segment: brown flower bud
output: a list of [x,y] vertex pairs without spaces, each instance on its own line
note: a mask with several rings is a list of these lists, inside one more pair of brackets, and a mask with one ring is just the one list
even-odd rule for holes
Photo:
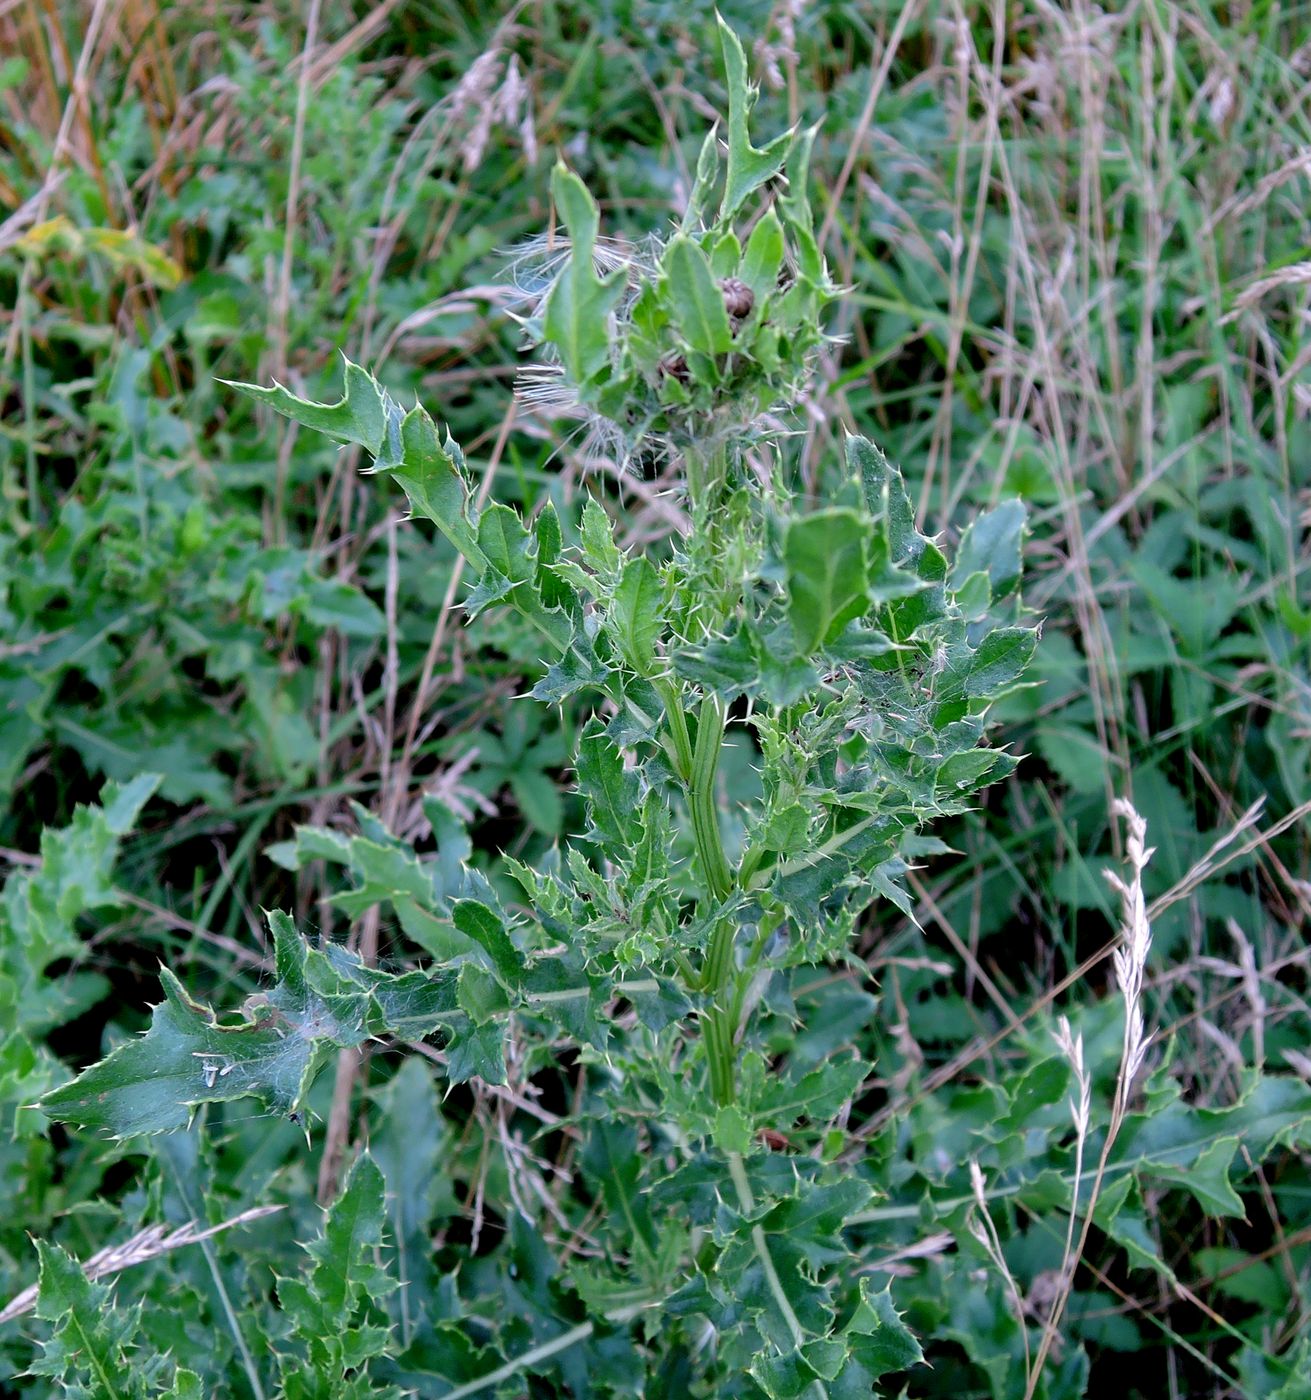
[[726,310],[732,320],[741,321],[751,314],[754,304],[754,293],[746,283],[736,278],[727,278],[720,283]]
[[689,369],[685,358],[680,354],[674,354],[665,357],[660,363],[659,367],[662,373],[676,379],[681,383],[687,384],[690,378]]

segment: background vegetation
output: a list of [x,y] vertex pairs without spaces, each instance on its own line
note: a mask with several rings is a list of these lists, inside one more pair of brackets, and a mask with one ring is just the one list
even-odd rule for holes
[[[137,1247],[107,1326],[144,1302],[132,1345],[198,1370],[199,1393],[273,1393],[268,1345],[290,1360],[314,1324],[269,1307],[273,1277],[298,1272],[360,1143],[369,1142],[389,1193],[381,1264],[405,1279],[389,1321],[408,1349],[377,1377],[437,1396],[562,1332],[603,1239],[567,1182],[598,1136],[573,1126],[587,1071],[570,1053],[513,1064],[507,1088],[446,1087],[423,1061],[376,1046],[346,1099],[323,1077],[312,1130],[230,1103],[189,1134],[114,1145],[48,1125],[32,1101],[143,1024],[162,960],[215,1005],[234,1005],[269,971],[263,908],[291,909],[301,927],[344,938],[359,870],[294,857],[298,824],[356,832],[367,816],[429,853],[438,809],[467,823],[470,860],[498,883],[505,854],[532,864],[584,821],[563,766],[576,714],[512,703],[541,673],[521,626],[502,618],[464,638],[453,554],[356,473],[358,459],[234,396],[218,379],[279,380],[314,398],[335,398],[342,351],[450,423],[488,497],[577,517],[588,494],[610,506],[628,544],[658,541],[681,523],[659,478],[619,477],[598,446],[513,404],[516,288],[502,251],[550,229],[549,168],[561,150],[601,199],[605,230],[638,238],[680,209],[701,133],[724,102],[712,7],[692,2],[290,5],[19,2],[0,12],[0,283],[4,294],[0,550],[0,1016],[0,1258],[7,1299],[37,1279],[36,1238],[83,1260],[148,1226],[215,1225],[263,1204],[285,1209],[197,1244]],[[1069,1137],[1068,1066],[1049,1033],[1061,1010],[1084,1035],[1096,1099],[1109,1102],[1122,1015],[1108,988],[1121,904],[1100,872],[1125,858],[1112,801],[1130,795],[1156,851],[1144,874],[1155,936],[1145,991],[1151,1097],[1174,1113],[1116,1218],[1094,1227],[1039,1394],[1307,1396],[1311,1218],[1308,975],[1311,611],[1306,534],[1311,518],[1311,23],[1305,5],[743,3],[723,5],[762,84],[759,130],[819,121],[813,187],[825,248],[845,293],[791,448],[797,480],[820,500],[836,480],[846,430],[865,431],[903,466],[925,531],[955,533],[977,510],[1018,495],[1030,505],[1027,601],[1045,617],[1033,687],[999,706],[1002,735],[1027,757],[910,877],[920,926],[886,903],[859,931],[869,978],[834,971],[788,1053],[817,1066],[849,1044],[877,1067],[852,1101],[834,1105],[832,1155],[866,1160],[880,1194],[865,1251],[932,1361],[902,1378],[911,1395],[1023,1395],[1025,1329],[1047,1316],[1065,1219],[1001,1192],[991,1242],[970,1234],[967,1158],[990,1153],[989,1178]],[[503,1395],[638,1394],[628,1353],[595,1338]],[[0,1329],[6,1375],[60,1344],[56,1312]],[[372,905],[350,936],[397,964],[414,951],[387,906]],[[746,761],[722,774],[725,811],[752,781]]]

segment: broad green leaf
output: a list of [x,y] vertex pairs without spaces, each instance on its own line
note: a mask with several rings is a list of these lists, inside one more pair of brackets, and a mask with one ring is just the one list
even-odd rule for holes
[[635,846],[641,837],[640,804],[640,780],[635,772],[625,769],[620,751],[604,733],[594,727],[583,733],[578,749],[577,770],[580,787],[587,799],[593,824],[594,837],[618,853]]
[[650,676],[655,666],[655,646],[662,633],[663,619],[661,612],[662,588],[657,572],[645,557],[637,557],[625,565],[619,584],[614,593],[609,612],[609,620],[624,656],[634,671],[643,676]]
[[1178,638],[1182,650],[1191,659],[1206,658],[1242,603],[1243,591],[1238,579],[1218,570],[1203,577],[1177,579],[1151,560],[1139,557],[1132,562],[1132,574],[1153,610]]
[[309,587],[304,609],[305,619],[317,627],[333,628],[345,636],[377,638],[385,634],[385,619],[379,608],[357,588],[338,580],[314,580]]
[[490,907],[478,901],[466,899],[456,901],[452,907],[453,922],[458,930],[476,942],[486,953],[491,965],[507,986],[515,987],[521,979],[524,960],[508,935],[500,918]]
[[995,698],[1021,678],[1027,668],[1037,644],[1037,632],[1031,629],[1003,628],[993,631],[981,641],[973,656],[965,683],[966,695],[977,698]]
[[1078,794],[1089,795],[1105,791],[1106,772],[1112,761],[1106,750],[1089,730],[1053,723],[1040,726],[1036,732],[1037,747],[1043,758],[1065,784]]
[[780,171],[793,139],[790,132],[777,137],[761,150],[753,147],[750,140],[749,121],[754,95],[748,83],[746,61],[741,42],[732,30],[720,16],[718,20],[722,55],[725,65],[729,112],[727,170],[725,186],[720,211],[721,221],[728,222],[735,216],[748,196]]
[[524,767],[510,774],[509,782],[512,793],[524,817],[533,828],[546,836],[557,837],[561,833],[564,816],[564,806],[560,790],[554,778],[548,773],[536,768]]
[[547,296],[543,322],[544,335],[555,345],[567,374],[580,387],[592,380],[609,362],[609,318],[622,296],[626,281],[625,269],[619,267],[602,280],[595,271],[594,254],[599,222],[596,205],[580,178],[560,163],[552,173],[551,193],[572,241],[569,258]]
[[869,605],[865,541],[870,529],[869,522],[854,511],[835,507],[793,520],[788,527],[784,547],[784,561],[787,574],[788,614],[799,655],[811,655],[848,623],[865,612]]
[[297,1112],[316,1074],[335,1049],[358,1045],[371,1035],[391,1034],[416,1040],[442,1027],[458,1038],[466,1023],[457,1005],[455,973],[390,973],[364,965],[356,955],[335,944],[316,950],[304,943],[285,914],[270,914],[279,980],[271,989],[248,996],[239,1017],[221,1016],[191,999],[168,969],[160,969],[166,1000],[154,1009],[149,1029],[41,1100],[40,1106],[51,1118],[106,1132],[117,1139],[185,1128],[196,1104],[254,1096],[275,1113]]
[[399,900],[393,905],[405,934],[410,938],[442,967],[457,967],[464,961],[471,959],[483,961],[486,955],[480,944],[455,928],[449,918],[437,915],[406,900]]
[[411,512],[431,521],[475,568],[480,570],[487,565],[477,541],[476,526],[471,517],[470,495],[459,449],[448,436],[444,446],[438,443],[436,426],[428,413],[420,406],[405,415],[400,427],[401,459],[385,469],[402,487],[410,504]]
[[1018,584],[1021,571],[1021,550],[1026,514],[1023,504],[1018,499],[1004,502],[991,511],[977,517],[967,528],[958,545],[952,577],[952,587],[958,591],[974,573],[983,573],[990,582],[992,599],[1007,597]]
[[1276,1265],[1238,1248],[1220,1246],[1197,1249],[1190,1258],[1199,1278],[1211,1279],[1216,1292],[1223,1296],[1255,1306],[1268,1315],[1283,1315],[1289,1303],[1288,1283]]
[[785,248],[783,228],[775,211],[771,208],[757,222],[748,240],[740,270],[740,279],[752,288],[758,300],[773,293],[777,289]]
[[798,1194],[784,1198],[765,1213],[762,1223],[768,1233],[787,1235],[813,1263],[821,1264],[823,1255],[849,1218],[868,1204],[872,1195],[871,1187],[861,1181],[849,1178],[821,1184],[810,1182],[800,1187]]
[[675,320],[690,349],[712,356],[725,353],[733,349],[733,334],[722,290],[714,278],[705,254],[694,240],[680,235],[673,240],[666,251],[664,263]]
[[384,394],[371,374],[357,365],[346,359],[343,398],[335,404],[322,404],[298,397],[276,382],[271,388],[235,381],[220,381],[259,401],[267,404],[283,416],[341,441],[360,445],[376,456],[381,452],[387,432],[387,417]]

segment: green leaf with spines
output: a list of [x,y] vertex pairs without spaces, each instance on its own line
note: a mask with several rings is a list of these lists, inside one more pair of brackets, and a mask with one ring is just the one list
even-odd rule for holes
[[906,1326],[894,1305],[888,1286],[876,1293],[869,1279],[861,1279],[860,1303],[843,1333],[843,1339],[851,1349],[853,1359],[875,1380],[885,1375],[907,1370],[925,1360],[918,1341]]
[[499,915],[485,903],[471,899],[461,899],[452,905],[452,917],[456,928],[477,943],[484,951],[492,967],[505,985],[512,988],[521,980],[523,969],[523,958],[509,936]]
[[798,654],[809,656],[869,608],[866,544],[872,524],[850,509],[835,507],[792,519],[787,528],[783,550],[788,598],[788,614]]
[[550,567],[560,558],[562,547],[562,535],[558,515],[552,502],[547,501],[534,522],[534,533],[537,545],[535,582],[543,602],[549,608],[565,606],[574,597],[573,592]]
[[980,642],[971,659],[969,671],[965,681],[965,693],[973,698],[994,699],[1020,681],[1031,660],[1037,644],[1037,634],[1033,629],[1001,628],[992,631]]
[[322,404],[299,397],[275,382],[272,387],[227,380],[219,381],[272,408],[282,416],[341,441],[362,446],[375,457],[381,452],[387,435],[386,402],[376,382],[368,372],[347,359],[345,363],[343,398],[334,404]]
[[573,695],[589,690],[601,689],[611,675],[610,668],[597,657],[591,640],[583,629],[575,631],[559,659],[552,664],[530,692],[533,698],[544,703],[559,705]]
[[693,232],[703,220],[719,170],[718,129],[717,123],[706,133],[699,151],[692,189],[689,194],[688,202],[679,224],[680,231],[686,234]]
[[358,1044],[364,1037],[363,1026],[346,1032],[325,1001],[310,996],[302,981],[295,978],[249,1000],[241,1024],[221,1023],[212,1011],[191,999],[170,971],[160,969],[165,1001],[154,1009],[149,1031],[126,1043],[70,1083],[45,1095],[40,1106],[53,1118],[106,1132],[116,1138],[183,1129],[198,1104],[255,1095],[276,1111],[287,1113],[296,1109],[332,1044]]
[[863,437],[852,435],[846,439],[846,455],[849,466],[861,482],[867,510],[877,519],[884,521],[891,561],[895,565],[915,564],[927,542],[915,527],[913,508],[899,472],[876,445]]
[[785,241],[783,228],[776,212],[771,207],[757,222],[748,240],[739,272],[740,279],[750,287],[758,302],[771,295],[777,290],[779,275],[785,252]]
[[975,518],[966,529],[956,550],[951,586],[957,591],[973,574],[982,573],[989,581],[991,599],[1000,600],[1013,592],[1018,585],[1022,566],[1022,543],[1027,516],[1023,504],[1017,500],[1010,500]]
[[43,1343],[43,1356],[30,1366],[30,1375],[48,1377],[60,1383],[60,1394],[80,1400],[143,1400],[148,1395],[146,1370],[140,1367],[131,1345],[140,1308],[120,1310],[112,1306],[108,1287],[88,1281],[80,1265],[59,1247],[39,1239],[35,1242],[40,1266],[36,1311],[37,1318],[54,1325],[52,1336]]
[[[454,971],[391,973],[364,964],[357,955],[338,945],[310,948],[283,913],[270,914],[280,981],[272,988],[247,997],[240,1021],[222,1017],[191,999],[168,969],[160,969],[166,1001],[154,1008],[150,1029],[41,1099],[40,1106],[51,1118],[103,1131],[118,1139],[185,1128],[196,1105],[254,1096],[273,1112],[298,1112],[318,1071],[335,1049],[357,1046],[370,1036],[385,1034],[416,1040],[443,1028],[451,1037],[451,1051],[468,1031],[467,1018],[458,1004],[458,979]],[[505,1031],[498,1025],[478,1029],[478,1064],[495,1064],[493,1039]]]
[[733,334],[722,290],[716,282],[705,254],[695,240],[680,236],[673,240],[666,251],[663,264],[676,323],[691,350],[710,356],[725,354],[733,348]]
[[663,590],[658,574],[647,558],[639,557],[627,562],[611,600],[607,619],[625,659],[639,676],[650,676],[655,668],[655,648],[665,626],[661,610]]
[[544,335],[555,346],[568,377],[582,389],[608,365],[610,354],[609,318],[621,299],[626,283],[625,269],[617,268],[603,279],[596,274],[594,255],[599,225],[596,205],[582,180],[562,164],[556,164],[551,181],[552,196],[571,239],[569,258],[548,294],[542,323]]
[[594,720],[583,733],[578,745],[577,770],[580,788],[587,799],[593,823],[593,837],[610,849],[621,851],[631,848],[641,837],[640,812],[641,787],[638,775],[625,767],[620,751]]
[[725,67],[729,113],[727,139],[727,170],[720,210],[720,221],[726,223],[734,218],[749,195],[775,176],[781,170],[792,143],[792,132],[783,133],[760,149],[753,147],[750,140],[749,122],[754,95],[748,81],[746,61],[740,40],[722,17],[718,17],[721,51]]
[[613,586],[623,565],[622,554],[614,542],[612,522],[602,506],[590,496],[584,504],[581,521],[580,534],[584,558],[590,567],[601,579],[606,586]]
[[486,565],[479,546],[462,454],[448,434],[444,446],[438,443],[436,425],[423,407],[416,407],[404,416],[400,431],[402,450],[400,460],[384,469],[403,487],[413,513],[431,521],[475,568],[482,569]]
[[395,1289],[396,1283],[374,1257],[382,1243],[385,1216],[383,1175],[367,1151],[356,1158],[342,1192],[327,1213],[321,1236],[306,1247],[314,1264],[299,1278],[279,1278],[277,1288],[279,1303],[304,1351],[304,1357],[283,1351],[278,1358],[286,1396],[329,1397],[351,1394],[378,1400],[399,1400],[402,1390],[366,1381],[368,1363],[386,1353],[390,1328],[381,1320],[369,1320],[377,1303]]

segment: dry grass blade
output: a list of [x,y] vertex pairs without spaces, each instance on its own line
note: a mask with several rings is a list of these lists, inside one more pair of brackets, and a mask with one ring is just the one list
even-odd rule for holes
[[[179,1248],[198,1243],[228,1230],[280,1212],[285,1207],[274,1205],[255,1207],[219,1224],[201,1229],[193,1221],[170,1231],[161,1225],[150,1226],[123,1242],[105,1247],[85,1262],[82,1267],[88,1279],[95,1280],[154,1259]],[[33,1285],[16,1295],[0,1312],[0,1323],[8,1322],[32,1310],[37,1301],[38,1287]]]
[[1031,1361],[1029,1349],[1028,1330],[1024,1325],[1024,1301],[1015,1278],[1006,1260],[1000,1237],[988,1211],[985,1179],[976,1159],[970,1158],[969,1168],[974,1207],[968,1218],[968,1228],[1004,1281],[1011,1299],[1024,1347],[1025,1372],[1028,1383],[1027,1395],[1031,1393],[1045,1353],[1040,1351],[1036,1370]]
[[[1045,1362],[1058,1337],[1058,1329],[1073,1288],[1074,1274],[1085,1251],[1111,1150],[1128,1113],[1134,1082],[1141,1068],[1152,1037],[1146,1032],[1142,1007],[1144,976],[1153,938],[1143,888],[1143,874],[1155,851],[1146,845],[1146,822],[1126,798],[1114,801],[1113,811],[1124,819],[1126,827],[1125,860],[1129,868],[1127,879],[1106,871],[1106,878],[1120,896],[1122,905],[1122,939],[1113,956],[1116,978],[1124,1002],[1125,1022],[1120,1064],[1111,1112],[1077,1242],[1071,1250],[1068,1235],[1057,1294],[1046,1321],[1040,1346],[1028,1375],[1024,1398],[1030,1400],[1037,1388]],[[1080,1171],[1087,1123],[1088,1090],[1080,1081],[1080,1100],[1071,1106],[1079,1138]],[[1078,1080],[1083,1081],[1082,1045],[1072,1040],[1066,1027],[1062,1029],[1063,1048]],[[1071,1223],[1079,1208],[1077,1184],[1071,1199]]]
[[1311,282],[1311,261],[1303,261],[1279,269],[1253,281],[1237,294],[1234,309],[1221,318],[1221,324],[1228,324],[1272,291],[1291,286],[1304,286]]
[[1221,859],[1217,860],[1242,834],[1254,826],[1264,806],[1264,799],[1259,799],[1243,815],[1231,830],[1213,844],[1203,857],[1189,869],[1178,882],[1152,902],[1146,911],[1147,919],[1153,920],[1179,900],[1186,897],[1200,884],[1221,869],[1273,840],[1311,815],[1311,801],[1304,802],[1270,827],[1260,832]]

